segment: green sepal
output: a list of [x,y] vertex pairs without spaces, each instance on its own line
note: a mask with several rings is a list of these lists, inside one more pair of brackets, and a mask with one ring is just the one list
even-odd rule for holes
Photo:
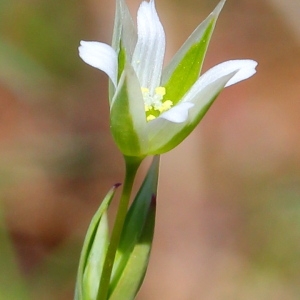
[[109,240],[109,236],[107,218],[107,210],[114,195],[116,188],[120,185],[115,185],[107,194],[92,219],[88,228],[83,245],[81,253],[77,275],[76,286],[74,300],[93,300],[96,298],[98,287],[100,281],[103,263],[105,258],[106,253]]
[[189,111],[189,117],[187,121],[182,123],[175,123],[162,119],[157,119],[155,123],[151,123],[151,129],[149,132],[149,143],[151,146],[148,153],[154,155],[162,154],[174,148],[179,144],[192,132],[202,119],[219,94],[224,88],[227,82],[233,77],[236,72],[234,72],[219,78],[207,86],[198,93],[193,102],[195,105]]
[[120,44],[118,56],[118,75],[117,80],[119,81],[122,74],[124,70],[126,62],[126,51],[124,47],[123,48],[121,41]]
[[114,97],[112,101],[110,116],[112,134],[116,143],[123,155],[129,156],[140,157],[144,155],[144,152],[147,147],[146,124],[145,110],[141,91],[139,83],[133,68],[128,64],[127,64],[121,77]]
[[156,199],[159,168],[159,156],[155,156],[153,160],[152,164],[143,183],[130,208],[126,218],[120,242],[116,256],[110,285],[109,296],[109,300],[119,300],[124,299],[129,300],[134,299],[143,281],[148,264],[152,244],[155,221]]
[[[131,61],[131,59],[137,39],[137,34],[136,29],[128,8],[124,0],[116,0],[116,7],[115,18],[112,42],[112,46],[118,55],[118,82],[124,69],[125,63],[127,61]],[[109,102],[112,103],[112,98],[115,92],[115,88],[110,79],[109,84]]]
[[137,34],[136,29],[128,8],[124,0],[116,0],[116,9],[113,36],[112,42],[112,46],[118,54],[121,41],[125,48],[130,60],[132,56],[137,39]]
[[163,72],[162,84],[166,89],[166,94],[164,95],[164,99],[172,101],[175,106],[179,101],[197,80],[201,71],[206,52],[219,14],[226,0],[222,0],[214,10],[195,30],[176,54],[170,63]]

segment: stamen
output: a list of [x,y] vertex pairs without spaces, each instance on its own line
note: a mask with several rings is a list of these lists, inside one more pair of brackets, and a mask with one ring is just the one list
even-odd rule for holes
[[147,116],[146,120],[149,122],[150,121],[155,119],[156,117],[154,115],[151,115]]
[[152,106],[146,105],[147,104],[144,105],[145,109],[146,112],[151,110]]
[[155,93],[158,95],[164,96],[166,93],[166,89],[165,88],[160,86],[161,87],[157,87],[155,90]]
[[171,100],[165,100],[167,101],[163,102],[161,108],[159,109],[160,113],[164,112],[170,109],[173,104]]
[[150,91],[148,88],[142,87],[141,89],[144,101],[144,105],[146,114],[146,118],[148,122],[158,117],[161,113],[166,111],[170,109],[173,104],[174,103],[170,100],[163,101],[164,95],[166,94],[166,90],[164,87],[160,86],[156,88],[155,89],[154,95],[150,95]]

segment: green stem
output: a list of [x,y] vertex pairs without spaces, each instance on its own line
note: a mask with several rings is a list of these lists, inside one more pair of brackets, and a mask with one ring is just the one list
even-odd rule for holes
[[112,232],[110,241],[104,263],[100,282],[98,291],[97,300],[107,300],[108,295],[109,287],[113,264],[118,246],[127,212],[134,180],[139,166],[143,159],[138,157],[128,157],[124,156],[126,167],[125,181],[123,185],[123,188],[116,217],[114,225]]

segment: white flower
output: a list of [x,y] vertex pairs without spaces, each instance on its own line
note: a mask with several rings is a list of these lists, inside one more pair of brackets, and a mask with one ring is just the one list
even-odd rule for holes
[[226,0],[221,1],[215,9],[203,23],[201,23],[174,57],[170,64],[162,71],[165,49],[165,34],[155,8],[154,0],[147,2],[143,1],[138,9],[137,18],[137,33],[124,0],[118,0],[117,5],[113,47],[103,43],[81,41],[79,49],[79,56],[88,64],[105,72],[109,77],[113,85],[111,89],[111,125],[113,134],[120,149],[125,155],[134,156],[163,153],[173,148],[183,140],[195,127],[199,122],[208,108],[223,88],[248,78],[255,74],[256,61],[251,60],[233,60],[222,63],[214,67],[198,78],[209,41],[219,14]]

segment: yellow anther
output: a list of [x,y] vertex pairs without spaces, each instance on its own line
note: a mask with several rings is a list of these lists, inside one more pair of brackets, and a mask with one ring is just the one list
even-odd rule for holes
[[153,115],[148,115],[150,116],[146,116],[148,117],[146,118],[148,122],[155,119],[156,117]]
[[159,95],[164,96],[166,93],[166,89],[165,88],[160,86],[160,87],[155,88],[155,93]]
[[153,120],[157,118],[162,113],[168,110],[173,106],[173,102],[170,100],[163,101],[163,99],[166,93],[166,91],[165,87],[159,86],[154,89],[154,94],[150,93],[150,92],[149,88],[143,87],[141,87],[141,91],[143,96],[144,102],[144,107],[146,114],[146,119],[148,122]]
[[152,106],[146,105],[144,105],[145,110],[146,112],[152,109]]
[[166,101],[162,103],[162,105],[159,109],[159,110],[161,113],[168,110],[172,107],[173,103],[171,100],[166,100]]

